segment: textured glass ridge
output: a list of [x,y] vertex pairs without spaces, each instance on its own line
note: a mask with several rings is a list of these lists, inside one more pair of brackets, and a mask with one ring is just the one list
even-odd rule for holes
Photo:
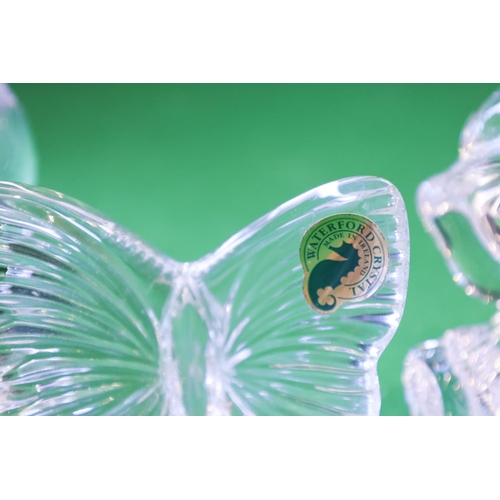
[[[150,415],[359,415],[380,413],[380,394],[376,369],[378,358],[394,334],[403,314],[408,276],[409,240],[405,206],[397,189],[387,181],[373,177],[357,177],[333,182],[312,190],[278,207],[229,239],[219,249],[196,262],[178,263],[148,246],[136,236],[77,201],[50,190],[0,181],[0,414],[47,415],[145,414]],[[371,219],[385,235],[390,253],[389,268],[383,285],[363,302],[345,304],[333,314],[319,314],[308,305],[302,291],[303,272],[299,256],[300,240],[309,227],[323,218],[338,213],[356,213]]]
[[[445,260],[455,282],[464,288],[466,294],[479,297],[485,302],[494,301],[499,305],[500,293],[500,91],[496,91],[467,122],[462,132],[459,159],[448,170],[432,177],[420,185],[417,194],[417,206],[423,223],[434,239]],[[498,384],[500,365],[500,353],[498,349],[498,321],[494,318],[489,324],[477,325],[449,330],[441,339],[426,342],[409,353],[405,361],[403,380],[406,398],[412,415],[495,415],[499,413],[500,391]]]
[[23,110],[14,94],[6,84],[0,84],[0,180],[21,182],[31,184],[36,184],[37,180],[37,162],[34,145],[28,124]]

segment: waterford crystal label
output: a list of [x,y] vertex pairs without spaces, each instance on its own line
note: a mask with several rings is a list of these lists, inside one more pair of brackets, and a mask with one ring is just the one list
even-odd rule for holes
[[312,308],[322,313],[333,313],[345,302],[356,302],[364,300],[373,294],[383,282],[388,270],[389,258],[387,243],[382,233],[376,224],[367,218],[356,214],[338,214],[321,220],[309,228],[302,238],[300,249],[300,256],[305,275],[303,285],[303,289],[306,300]]

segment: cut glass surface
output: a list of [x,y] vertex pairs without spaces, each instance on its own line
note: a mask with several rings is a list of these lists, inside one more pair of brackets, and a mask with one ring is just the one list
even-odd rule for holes
[[[398,327],[405,304],[409,258],[409,241],[406,211],[399,191],[387,181],[373,177],[356,177],[325,184],[285,203],[232,237],[214,252],[195,262],[176,262],[147,245],[143,240],[77,201],[50,190],[0,181],[0,415],[124,415],[377,415],[381,406],[376,362]],[[345,303],[330,315],[313,310],[303,294],[304,273],[299,254],[300,243],[307,230],[327,216],[358,213],[373,222],[385,238],[389,255],[387,273],[378,289],[363,301]]]
[[410,351],[405,361],[403,380],[406,390],[406,399],[412,415],[500,415],[500,325],[495,317],[490,324],[469,326],[447,331],[441,339],[427,341],[417,348]]
[[[420,184],[417,195],[417,206],[424,225],[431,234],[442,254],[455,282],[464,288],[466,294],[479,297],[485,302],[495,301],[498,306],[500,298],[500,91],[496,91],[469,120],[462,131],[460,153],[458,161],[446,171],[431,178]],[[498,347],[498,320],[494,318],[489,324],[464,327],[449,331],[439,340],[429,341],[411,351],[406,359],[403,376],[406,398],[412,414],[423,415],[487,415],[498,414],[500,359]]]
[[23,110],[14,94],[6,84],[0,84],[0,180],[21,182],[29,184],[36,184],[37,180],[37,162],[34,145],[29,127]]

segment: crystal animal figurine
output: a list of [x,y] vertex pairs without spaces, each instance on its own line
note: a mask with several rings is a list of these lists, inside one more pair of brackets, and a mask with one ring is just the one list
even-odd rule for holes
[[[214,252],[193,263],[176,262],[156,251],[136,236],[77,201],[53,191],[0,181],[0,415],[377,415],[381,405],[376,363],[398,327],[404,308],[408,278],[409,242],[406,212],[400,193],[390,182],[374,177],[355,177],[325,184],[285,203],[233,236]],[[322,274],[313,270],[324,263]]]
[[[421,218],[443,255],[455,282],[464,288],[467,295],[480,297],[486,302],[495,301],[498,306],[500,297],[500,91],[492,95],[469,120],[462,131],[459,160],[446,171],[423,182],[418,189],[417,204]],[[488,324],[463,327],[448,331],[438,340],[430,340],[410,352],[405,361],[403,376],[406,399],[412,415],[500,415],[500,321],[498,312]]]
[[28,124],[23,111],[16,97],[6,84],[0,84],[0,180],[21,182],[29,184],[36,184],[37,180],[37,162],[34,145]]

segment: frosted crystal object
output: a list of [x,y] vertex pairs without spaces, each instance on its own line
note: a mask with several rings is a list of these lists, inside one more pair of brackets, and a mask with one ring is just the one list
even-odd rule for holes
[[500,351],[499,347],[500,337],[500,325],[497,318],[493,318],[491,323],[464,327],[447,331],[440,340],[428,340],[415,349],[411,350],[406,359],[403,380],[407,402],[413,415],[500,415]]
[[0,84],[0,180],[21,182],[29,184],[36,184],[37,180],[37,163],[34,145],[28,124],[22,108],[14,94],[6,84]]
[[[403,313],[408,278],[409,244],[406,211],[400,194],[390,182],[374,177],[356,177],[325,184],[285,203],[232,237],[214,252],[193,263],[176,262],[153,249],[136,236],[81,203],[54,191],[0,181],[0,415],[94,415],[98,414],[181,415],[359,415],[380,413],[380,394],[376,369],[378,358],[394,334]],[[299,246],[304,233],[319,220],[338,213],[357,213],[372,220],[386,237],[390,257],[388,271],[378,291],[362,302],[346,303],[332,314],[318,313],[305,301],[302,286],[304,275],[299,257]]]
[[[467,295],[479,297],[485,302],[493,301],[500,306],[500,92],[496,91],[467,122],[462,132],[459,159],[448,170],[427,180],[420,185],[417,194],[417,206],[424,225],[434,239],[456,283],[463,287]],[[499,327],[498,314],[487,324],[463,327],[448,331],[441,339],[428,341],[410,352],[405,361],[403,380],[406,398],[412,415],[500,415],[500,372]]]

